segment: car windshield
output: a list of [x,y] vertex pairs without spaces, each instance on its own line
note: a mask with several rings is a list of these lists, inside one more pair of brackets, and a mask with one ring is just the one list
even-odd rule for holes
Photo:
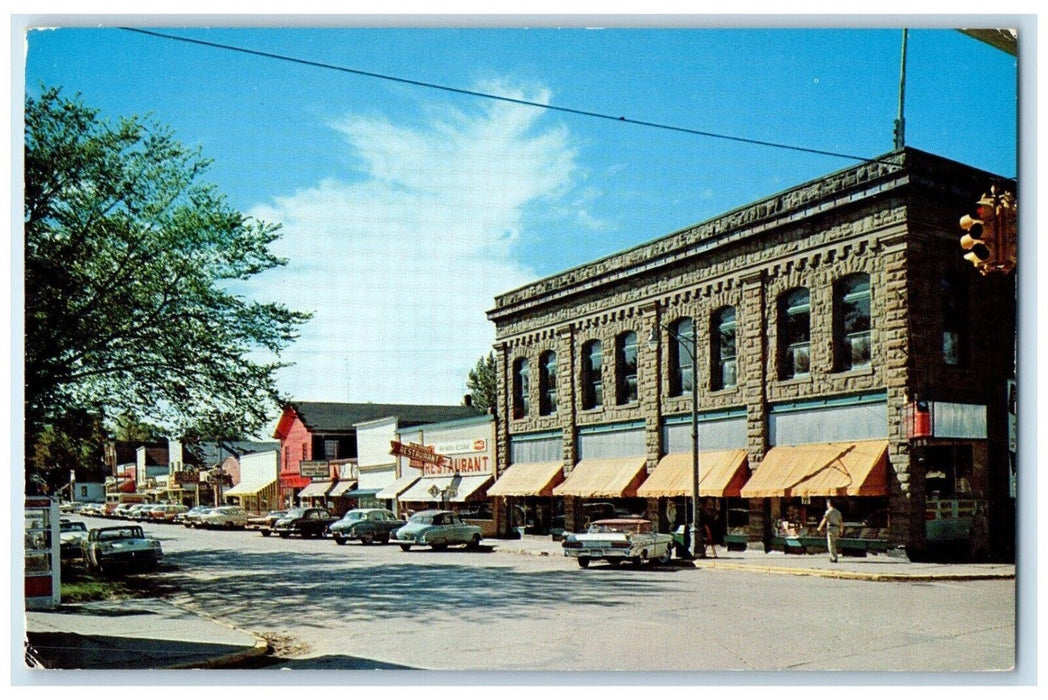
[[286,513],[286,517],[291,518],[299,518],[303,517],[306,513],[308,509],[302,508],[298,508],[290,510]]
[[434,516],[430,514],[424,515],[418,515],[412,516],[411,521],[415,523],[432,524],[434,520]]
[[61,523],[60,528],[62,532],[71,532],[82,531],[86,532],[87,528],[85,523],[81,522],[71,522],[67,523]]
[[365,513],[360,511],[350,511],[343,516],[343,519],[350,522],[361,520],[365,518]]

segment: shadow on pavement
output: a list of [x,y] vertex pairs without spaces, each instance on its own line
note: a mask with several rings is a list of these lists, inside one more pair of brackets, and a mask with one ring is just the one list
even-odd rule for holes
[[120,658],[120,670],[137,670],[180,667],[184,668],[203,667],[214,659],[234,654],[242,650],[239,646],[212,643],[134,638],[103,635],[87,635],[59,632],[35,632],[28,635],[27,655],[40,662],[43,668],[69,670],[92,670],[101,669],[114,670],[113,659]]

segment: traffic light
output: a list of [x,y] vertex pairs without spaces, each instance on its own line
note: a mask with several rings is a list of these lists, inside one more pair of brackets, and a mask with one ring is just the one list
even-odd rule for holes
[[961,217],[960,224],[965,233],[960,240],[961,247],[966,251],[964,258],[970,262],[984,274],[995,264],[998,244],[995,197],[984,195],[977,203],[974,211]]
[[998,244],[999,248],[998,255],[998,269],[1003,272],[1009,272],[1013,270],[1017,261],[1017,203],[1013,195],[1006,191],[997,197],[995,216],[998,223],[997,228]]

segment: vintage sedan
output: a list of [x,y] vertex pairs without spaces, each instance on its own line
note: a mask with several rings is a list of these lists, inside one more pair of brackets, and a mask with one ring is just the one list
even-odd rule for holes
[[81,558],[83,549],[83,542],[88,533],[88,529],[85,523],[81,521],[68,520],[63,518],[60,522],[60,559],[63,560]]
[[358,540],[365,545],[369,545],[375,542],[388,543],[393,532],[406,525],[406,521],[400,519],[392,512],[386,509],[373,508],[351,509],[339,520],[328,527],[333,538],[338,545],[343,545],[350,540]]
[[429,546],[434,550],[442,550],[451,545],[464,545],[468,548],[475,548],[479,546],[482,536],[480,527],[464,523],[456,512],[445,510],[426,510],[412,515],[407,524],[397,530],[391,541],[400,545],[402,550],[408,551],[415,545]]
[[242,529],[246,527],[248,516],[245,510],[238,506],[220,506],[209,510],[196,516],[195,523],[198,527],[209,528]]
[[83,543],[83,558],[88,567],[104,574],[119,569],[155,569],[161,561],[163,556],[160,543],[157,539],[146,536],[141,526],[135,525],[91,529]]
[[199,527],[198,519],[200,516],[210,511],[213,506],[195,506],[188,511],[182,516],[181,521],[186,528]]
[[327,510],[322,508],[314,508],[298,507],[290,510],[280,519],[276,521],[272,530],[282,538],[287,538],[294,534],[304,538],[317,537],[324,537],[330,525],[338,519]]
[[662,564],[669,563],[672,558],[673,539],[671,535],[656,532],[650,520],[638,518],[617,518],[593,521],[585,533],[571,533],[566,535],[562,543],[563,550],[566,556],[576,558],[578,565],[585,569],[592,561],[602,559],[610,563],[619,564],[627,562],[637,568],[645,561],[655,560]]
[[277,521],[286,516],[288,510],[274,510],[262,515],[248,518],[247,527],[250,529],[255,529],[259,530],[262,536],[266,537],[270,536],[273,527]]

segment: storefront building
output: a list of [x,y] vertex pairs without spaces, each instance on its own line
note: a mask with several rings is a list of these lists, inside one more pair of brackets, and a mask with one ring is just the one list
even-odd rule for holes
[[[687,521],[692,487],[693,407],[697,423],[702,516],[718,541],[739,537],[750,548],[778,546],[818,521],[830,495],[860,536],[922,556],[934,549],[951,525],[966,547],[1008,556],[1014,547],[1014,466],[1009,448],[1009,383],[1014,377],[1015,275],[981,275],[961,256],[959,220],[992,185],[1015,192],[1014,182],[912,149],[903,149],[802,185],[667,236],[503,294],[488,315],[496,325],[499,393],[496,494],[518,499],[547,499],[551,515],[560,507],[569,530],[603,513],[646,513],[665,532]],[[982,531],[968,521],[928,525],[963,512],[983,514]],[[501,481],[512,474],[524,487]]]
[[487,492],[495,478],[495,416],[484,414],[468,418],[399,429],[395,440],[388,447],[398,463],[398,485],[408,484],[397,496],[398,509],[402,517],[421,510],[436,508],[454,510],[466,521],[480,526],[484,537],[506,534],[508,526],[504,513],[500,513]]

